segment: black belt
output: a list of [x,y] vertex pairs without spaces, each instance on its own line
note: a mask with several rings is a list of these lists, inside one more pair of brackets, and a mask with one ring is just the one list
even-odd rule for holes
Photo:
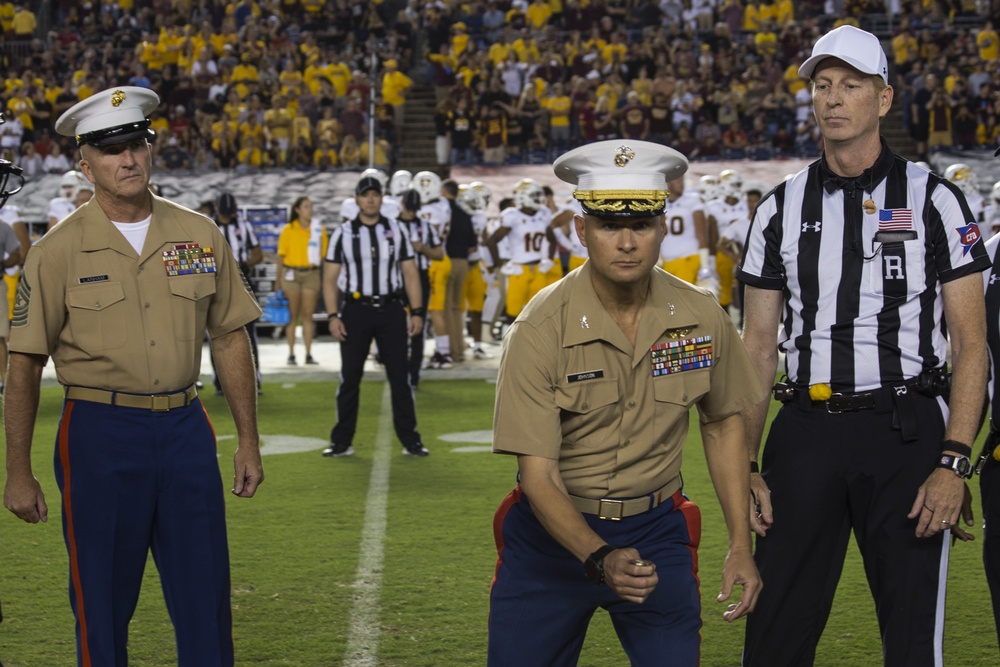
[[317,266],[301,267],[290,266],[286,265],[286,268],[291,269],[297,272],[306,272],[315,271],[319,269]]
[[402,292],[398,291],[393,293],[382,295],[366,296],[358,294],[351,294],[347,297],[349,302],[380,308],[387,306],[393,303],[402,303]]
[[835,393],[828,399],[819,401],[810,399],[808,387],[786,383],[779,383],[774,386],[773,393],[775,399],[783,403],[797,402],[802,407],[823,409],[833,414],[871,409],[886,411],[892,410],[898,399],[912,390],[929,397],[934,397],[946,394],[951,379],[945,367],[923,372],[917,377],[897,384],[863,392],[847,393]]

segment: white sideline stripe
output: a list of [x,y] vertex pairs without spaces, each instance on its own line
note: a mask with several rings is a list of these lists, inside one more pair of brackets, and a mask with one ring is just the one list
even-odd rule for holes
[[349,619],[349,632],[344,667],[376,667],[381,628],[380,624],[382,572],[387,516],[386,510],[389,485],[391,429],[391,396],[389,384],[385,382],[379,424],[375,442],[372,468],[367,496],[358,565],[354,585],[353,604]]
[[938,583],[933,641],[934,659],[934,667],[943,667],[943,639],[945,616],[945,604],[952,530],[947,528],[943,533],[941,556],[939,562]]

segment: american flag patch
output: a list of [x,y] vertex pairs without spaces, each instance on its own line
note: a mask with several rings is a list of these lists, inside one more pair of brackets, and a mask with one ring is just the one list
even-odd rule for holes
[[879,211],[878,223],[879,222],[879,231],[898,230],[911,230],[913,217],[911,209],[883,209]]

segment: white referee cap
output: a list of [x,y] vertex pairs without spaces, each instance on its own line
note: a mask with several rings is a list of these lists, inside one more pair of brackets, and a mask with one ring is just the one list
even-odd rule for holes
[[669,192],[667,182],[681,177],[688,169],[688,160],[679,152],[666,146],[652,142],[627,140],[609,140],[587,144],[572,150],[559,157],[553,165],[554,172],[562,180],[577,186],[572,196],[579,201],[585,212],[592,215],[611,217],[623,216],[634,217],[658,215],[664,211]]
[[76,104],[63,113],[56,122],[55,129],[60,135],[74,137],[80,146],[87,144],[102,147],[130,142],[140,138],[155,136],[150,127],[149,115],[160,103],[157,93],[144,87],[123,86],[98,92]]
[[810,58],[803,62],[798,71],[800,77],[811,78],[814,71],[821,61],[829,57],[838,58],[857,70],[865,74],[880,76],[887,85],[888,83],[887,57],[878,38],[873,34],[849,25],[844,25],[831,31],[815,42]]

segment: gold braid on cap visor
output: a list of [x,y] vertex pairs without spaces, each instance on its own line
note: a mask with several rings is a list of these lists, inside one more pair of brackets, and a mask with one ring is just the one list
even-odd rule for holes
[[663,213],[669,192],[668,190],[578,190],[573,193],[574,198],[580,201],[585,211],[594,213],[643,215],[658,214]]

